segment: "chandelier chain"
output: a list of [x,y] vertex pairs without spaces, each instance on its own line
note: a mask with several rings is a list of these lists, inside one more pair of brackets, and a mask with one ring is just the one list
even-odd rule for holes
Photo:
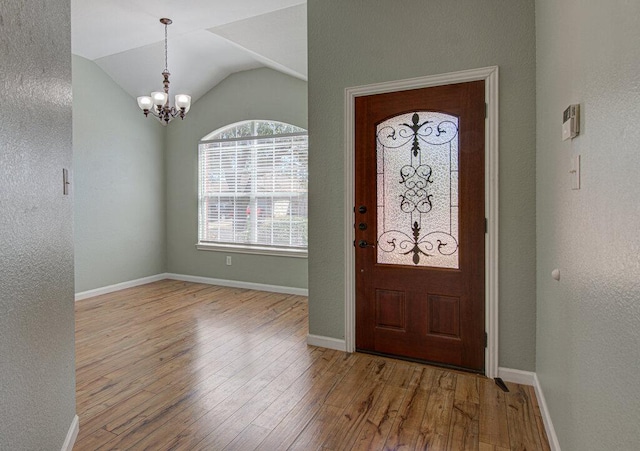
[[165,24],[165,67],[165,71],[168,71],[168,36],[167,32],[168,24]]

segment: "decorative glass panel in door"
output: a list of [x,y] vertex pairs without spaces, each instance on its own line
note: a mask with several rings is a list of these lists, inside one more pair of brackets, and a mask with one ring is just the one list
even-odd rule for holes
[[377,263],[448,268],[459,268],[458,235],[458,118],[444,113],[425,111],[417,111],[396,116],[379,123],[376,128],[377,186]]

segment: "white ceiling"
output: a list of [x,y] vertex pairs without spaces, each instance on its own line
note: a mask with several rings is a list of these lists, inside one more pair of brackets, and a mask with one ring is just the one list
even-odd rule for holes
[[306,0],[71,0],[72,52],[95,62],[128,93],[134,97],[162,89],[164,62],[164,27],[158,20],[163,17],[172,18],[173,24],[168,27],[168,68],[171,74],[171,95],[182,93],[192,95],[192,103],[233,72],[266,66],[305,80],[307,75],[306,14]]

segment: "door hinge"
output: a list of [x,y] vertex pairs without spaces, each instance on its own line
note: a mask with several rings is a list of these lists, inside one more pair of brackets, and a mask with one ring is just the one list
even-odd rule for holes
[[485,229],[485,234],[489,233],[488,232],[488,221],[486,217],[484,221]]
[[485,102],[485,118],[489,117],[488,116],[488,103]]
[[353,240],[353,246],[356,247],[356,240]]
[[484,334],[484,347],[487,348],[488,346],[488,335],[486,331]]

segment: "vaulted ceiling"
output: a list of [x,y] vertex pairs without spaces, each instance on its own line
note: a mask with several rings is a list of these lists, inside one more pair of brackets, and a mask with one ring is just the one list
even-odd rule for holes
[[171,74],[171,96],[180,93],[190,94],[193,102],[233,72],[262,67],[269,67],[304,80],[307,76],[306,0],[71,0],[72,34],[72,53],[93,61],[134,98],[162,88],[164,64],[164,26],[158,20],[164,16],[174,21],[168,28],[168,68]]

